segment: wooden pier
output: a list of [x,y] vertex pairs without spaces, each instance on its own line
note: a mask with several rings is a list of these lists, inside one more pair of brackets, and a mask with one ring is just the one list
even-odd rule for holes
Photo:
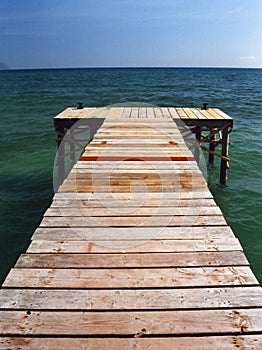
[[[209,110],[210,118],[200,119],[201,110],[165,108],[110,108],[102,109],[67,110],[69,123],[73,125],[72,114],[88,119],[97,118],[96,125],[100,129],[92,132],[92,140],[54,196],[53,201],[35,232],[26,253],[22,254],[4,282],[0,294],[0,349],[82,349],[95,350],[118,349],[157,350],[161,349],[192,350],[203,350],[262,349],[262,290],[252,272],[239,242],[226,222],[220,209],[215,203],[191,150],[186,145],[175,117],[179,113],[186,113],[191,125],[196,115],[198,126],[204,128],[224,130],[232,127],[232,121],[219,110]],[[57,131],[62,134],[66,128],[60,116],[56,125]],[[222,154],[222,160],[227,161],[227,154]],[[200,141],[203,137],[202,132],[197,136]],[[215,115],[222,117],[216,120]]]
[[[172,118],[179,127],[181,132],[184,129],[189,136],[194,132],[197,142],[192,145],[196,161],[198,161],[200,148],[209,153],[209,163],[214,163],[214,156],[221,158],[220,181],[223,185],[226,181],[226,173],[229,166],[228,149],[229,139],[229,135],[233,127],[233,119],[218,108],[207,108],[207,104],[203,104],[203,108],[161,108],[143,107],[123,108],[119,107],[91,108],[68,108],[64,111],[54,118],[54,126],[58,136],[57,138],[60,154],[59,177],[64,180],[64,146],[61,142],[67,133],[69,143],[73,145],[71,154],[74,158],[75,148],[75,136],[76,130],[72,127],[77,123],[78,129],[81,124],[89,127],[91,138],[107,117],[113,113],[118,118],[124,118],[131,119],[138,118],[139,120],[158,119],[165,117]],[[221,153],[216,152],[216,147],[221,146]],[[203,145],[208,142],[208,148]]]

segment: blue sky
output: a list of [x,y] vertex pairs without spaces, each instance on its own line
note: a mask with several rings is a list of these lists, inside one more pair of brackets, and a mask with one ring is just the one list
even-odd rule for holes
[[12,68],[84,67],[111,66],[187,66],[262,67],[262,0],[131,0],[0,0],[0,62],[5,62]]

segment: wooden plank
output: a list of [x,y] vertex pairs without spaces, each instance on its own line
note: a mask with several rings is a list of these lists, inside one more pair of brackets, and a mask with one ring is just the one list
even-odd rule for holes
[[[104,192],[111,193],[116,193],[121,192],[130,194],[130,186],[91,186],[75,186],[75,184],[70,185],[63,185],[59,188],[59,192],[75,192],[79,193],[83,192],[87,192],[104,193]],[[132,186],[132,193],[148,193],[148,191],[158,193],[176,192],[180,191],[181,192],[190,192],[193,186],[190,184],[183,184],[181,187],[177,186],[168,186],[156,185],[152,184],[152,185],[137,184]],[[208,187],[204,186],[198,187],[194,186],[195,191],[203,192]]]
[[150,171],[145,173],[143,170],[137,172],[136,170],[130,170],[124,171],[126,170],[114,168],[110,172],[110,168],[105,172],[98,169],[94,169],[90,171],[82,169],[82,171],[77,171],[69,174],[67,179],[80,179],[89,180],[94,178],[99,180],[99,177],[103,178],[106,176],[110,176],[110,180],[126,179],[137,180],[152,179],[150,180],[162,178],[166,180],[171,180],[175,178],[184,179],[189,179],[194,178],[197,182],[197,180],[202,181],[204,177],[200,171],[192,170],[194,171],[186,170],[178,170],[174,175],[174,171],[168,170],[158,171],[154,170],[150,172]]
[[199,309],[201,304],[201,309],[243,308],[252,307],[262,307],[262,287],[236,287],[234,288],[221,288],[177,289],[112,290],[46,290],[30,289],[26,290],[16,289],[2,289],[0,292],[0,310],[8,309],[13,310],[99,310],[162,310],[171,309],[175,310]]
[[203,115],[207,118],[205,119],[212,119],[213,120],[214,119],[213,115],[212,115],[207,111],[209,110],[199,109],[198,109],[201,113]]
[[72,216],[64,217],[44,217],[40,224],[40,227],[109,227],[118,227],[116,226],[127,227],[141,226],[150,227],[162,227],[185,226],[212,226],[219,225],[223,226],[227,224],[223,216],[193,216],[187,215],[189,216],[159,216],[145,217],[141,216],[133,217],[70,217]]
[[130,118],[138,118],[139,115],[138,114],[139,108],[133,107],[132,106],[131,111]]
[[[169,112],[169,109],[167,108],[162,107],[161,109],[162,115],[164,119],[169,119],[170,121],[171,117],[171,116]],[[170,122],[171,125],[173,125],[175,124]]]
[[126,335],[138,337],[142,335],[201,335],[234,334],[239,334],[262,331],[261,313],[261,309],[236,309],[232,310],[170,311],[162,312],[158,311],[152,312],[75,312],[64,311],[62,312],[48,311],[32,311],[30,314],[25,311],[0,311],[0,329],[2,334],[10,336],[10,334],[17,335],[76,335],[80,336],[97,335]]
[[50,268],[54,269],[59,268],[106,268],[109,266],[112,268],[129,267],[127,268],[142,267],[183,267],[226,266],[248,265],[247,259],[242,251],[227,251],[225,252],[197,252],[175,253],[151,253],[143,253],[105,254],[101,253],[91,254],[87,253],[83,254],[66,253],[68,254],[59,253],[51,254],[46,253],[38,254],[22,254],[15,265],[16,268]]
[[[241,246],[236,238],[232,239],[222,240],[218,239],[206,240],[150,240],[151,237],[141,236],[140,241],[129,239],[131,240],[109,241],[108,240],[102,241],[88,241],[83,233],[82,241],[78,240],[72,241],[61,241],[63,240],[56,241],[38,240],[34,239],[27,250],[28,253],[55,253],[59,252],[70,253],[91,253],[130,252],[135,252],[139,253],[146,252],[178,252],[223,251],[242,250]],[[78,229],[76,228],[76,235]]]
[[53,200],[50,208],[99,208],[103,207],[108,208],[116,208],[123,209],[127,210],[127,208],[153,208],[155,207],[162,208],[166,207],[169,208],[173,205],[173,212],[177,208],[200,207],[213,207],[217,205],[213,199],[180,199],[175,200],[161,199],[157,200],[146,199],[143,201],[131,200],[133,199],[123,201],[113,200],[105,202],[105,201],[97,199],[97,200],[71,199],[67,199]]
[[147,118],[146,107],[140,107],[139,110],[139,118]]
[[183,108],[183,110],[187,115],[189,119],[198,119],[197,115],[193,113],[193,111],[189,108]]
[[176,108],[176,111],[181,119],[189,119],[188,115],[187,115],[183,109],[184,108]]
[[236,238],[229,226],[189,226],[187,227],[129,227],[97,227],[88,228],[82,227],[73,228],[67,227],[38,227],[33,235],[32,239],[49,240],[83,240],[83,236],[90,241],[102,241],[119,240],[123,241],[128,240],[139,240],[143,239],[158,240],[196,240],[231,239]]
[[141,199],[164,200],[164,198],[167,200],[171,200],[177,201],[181,199],[188,199],[209,198],[213,198],[211,192],[207,191],[192,191],[190,192],[168,192],[164,193],[160,192],[142,194],[140,193],[134,193],[132,194],[128,193],[116,192],[112,194],[106,192],[102,192],[98,194],[92,193],[74,193],[76,192],[61,193],[57,192],[54,196],[54,199],[72,199],[95,200],[97,199],[102,200],[112,200],[112,199],[121,201],[122,200]]
[[198,119],[202,120],[204,119],[205,121],[206,117],[201,113],[201,109],[193,108],[191,109],[192,113],[194,113]]
[[130,118],[131,112],[131,108],[129,107],[124,107],[124,110],[122,114],[122,119]]
[[[174,171],[176,169],[180,169],[186,168],[184,169],[198,168],[196,162],[194,161],[177,161],[173,162],[159,161],[150,161],[150,163],[145,162],[141,161],[130,161],[126,160],[125,162],[120,162],[122,163],[117,164],[117,168],[128,169],[132,168],[135,169],[171,169]],[[78,161],[74,168],[96,168],[103,167],[101,168],[111,167],[112,169],[112,162],[106,161],[100,162],[102,163],[95,161]]]
[[155,116],[157,118],[158,118],[162,119],[163,117],[161,110],[161,108],[157,107],[154,108]]
[[228,115],[219,109],[217,108],[212,109],[218,114],[220,115],[218,116],[220,116],[227,120],[231,120],[232,122],[232,118]]
[[146,107],[147,113],[147,118],[150,119],[150,123],[152,123],[153,119],[154,117],[155,119],[155,115],[154,108],[152,107]]
[[132,174],[119,174],[119,176],[112,174],[109,177],[107,173],[103,174],[102,172],[100,175],[92,174],[88,175],[76,174],[70,176],[64,181],[64,185],[89,186],[93,184],[96,186],[99,185],[103,186],[107,183],[111,186],[139,186],[143,183],[147,185],[159,185],[163,184],[165,186],[179,186],[187,185],[192,186],[196,185],[197,187],[206,185],[206,181],[201,175],[196,173],[192,174],[176,174],[178,175],[173,177],[168,174],[164,175],[160,174],[143,175],[143,174],[136,175]]
[[71,108],[69,107],[55,117],[54,119],[62,119],[87,118],[91,117],[91,118],[99,116],[99,114],[100,110],[95,108],[82,108],[84,109]]
[[138,337],[124,338],[87,338],[85,337],[81,338],[77,337],[73,338],[55,338],[9,337],[4,337],[0,338],[0,349],[17,349],[21,350],[50,349],[56,350],[75,349],[98,350],[107,350],[111,349],[118,350],[128,349],[145,350],[173,349],[178,350],[223,350],[249,349],[256,350],[261,350],[262,346],[262,336],[258,334],[254,335],[221,336],[181,337],[169,337],[159,338],[155,337],[151,338]]
[[111,107],[108,114],[107,115],[107,119],[116,118],[121,118],[124,110],[124,108],[120,107]]
[[156,288],[166,288],[212,286],[228,286],[259,285],[255,277],[249,267],[244,266],[236,267],[207,267],[201,268],[197,267],[191,268],[163,268],[159,269],[149,268],[141,268],[137,269],[133,268],[119,269],[39,269],[13,268],[10,272],[3,284],[3,287],[22,288],[75,288],[102,289],[107,288],[111,289],[124,288]]
[[134,208],[111,208],[105,208],[102,204],[99,208],[85,208],[80,206],[76,208],[63,208],[65,207],[56,208],[50,207],[44,214],[44,216],[70,216],[74,217],[87,216],[97,217],[104,216],[110,216],[108,217],[117,216],[152,216],[154,215],[159,216],[182,215],[180,216],[189,215],[222,215],[220,208],[216,206],[210,207],[177,207],[172,207],[140,208],[142,207]]
[[154,138],[152,139],[148,139],[136,138],[135,141],[133,139],[125,138],[115,138],[107,137],[109,138],[103,137],[105,138],[100,138],[92,140],[92,146],[95,147],[103,145],[108,145],[116,147],[124,147],[122,146],[129,147],[152,147],[152,146],[161,148],[168,147],[175,145],[182,147],[184,144],[183,140],[181,138],[175,139],[170,138],[166,143],[164,138],[158,139]]

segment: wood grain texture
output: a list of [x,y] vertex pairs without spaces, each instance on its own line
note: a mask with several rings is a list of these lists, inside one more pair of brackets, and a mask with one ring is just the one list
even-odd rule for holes
[[1,305],[1,309],[20,310],[86,310],[149,310],[159,310],[174,309],[178,310],[197,309],[215,309],[262,307],[262,289],[258,287],[221,288],[177,289],[164,289],[124,290],[81,290],[27,289],[5,289],[0,291]]
[[175,349],[176,350],[250,350],[261,350],[262,346],[262,336],[258,334],[256,335],[245,335],[223,336],[177,337],[169,337],[161,338],[157,337],[151,338],[137,337],[127,338],[88,338],[84,337],[68,338],[48,338],[16,337],[12,337],[0,338],[0,349],[5,350],[9,349],[30,350],[40,349],[47,350],[69,350],[73,349],[90,350],[107,350],[111,349],[118,350],[128,349],[145,350]]
[[259,285],[256,279],[249,267],[239,267],[234,267],[174,268],[163,268],[159,269],[148,268],[104,269],[39,269],[13,268],[10,272],[3,284],[4,287],[33,288],[81,288],[98,289],[109,288],[113,289],[120,288],[152,288],[175,287],[184,287],[188,286],[193,287],[200,286]]
[[82,240],[68,241],[60,241],[35,240],[32,242],[27,250],[28,253],[101,253],[119,253],[136,252],[141,253],[152,252],[164,252],[168,253],[177,252],[189,252],[232,251],[243,250],[237,239],[233,239],[221,240],[217,239],[205,240],[151,240],[147,237],[141,237],[140,240],[134,240],[130,239],[125,241],[119,240],[109,241],[105,240],[99,241],[90,241],[86,240],[84,234]]
[[262,332],[261,322],[259,318],[261,314],[261,310],[257,309],[234,309],[232,310],[223,310],[169,311],[162,312],[158,311],[152,312],[84,312],[78,313],[65,311],[61,312],[37,311],[33,311],[29,314],[25,311],[0,311],[0,330],[2,334],[8,335],[12,334],[17,335],[75,335],[79,336],[98,335],[127,335],[131,336],[154,335],[202,335],[226,334],[247,334],[251,332]]
[[53,269],[62,268],[108,268],[109,265],[112,268],[122,268],[157,267],[195,267],[218,266],[242,266],[249,264],[242,251],[228,251],[226,252],[197,252],[175,253],[160,252],[156,253],[122,253],[117,254],[113,253],[97,253],[93,254],[87,253],[69,253],[65,254],[61,253],[46,253],[22,254],[15,265],[16,268],[49,268]]

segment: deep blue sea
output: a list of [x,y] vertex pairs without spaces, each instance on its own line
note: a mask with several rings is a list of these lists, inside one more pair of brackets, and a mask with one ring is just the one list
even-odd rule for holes
[[53,167],[56,150],[55,134],[53,128],[53,117],[68,106],[76,106],[78,101],[83,101],[85,106],[104,106],[117,103],[136,102],[144,102],[161,106],[174,106],[201,107],[203,102],[208,102],[210,107],[218,107],[234,118],[234,128],[230,138],[230,167],[226,186],[219,185],[219,171],[220,163],[218,158],[213,166],[208,166],[208,182],[216,201],[220,205],[227,220],[240,240],[245,252],[258,279],[262,282],[262,149],[261,145],[262,125],[262,69],[183,68],[99,68],[93,69],[29,70],[0,71],[0,110],[1,136],[0,179],[1,183],[0,210],[0,282],[4,278],[19,256],[27,248],[32,234],[40,222],[43,213],[50,204],[53,193]]

